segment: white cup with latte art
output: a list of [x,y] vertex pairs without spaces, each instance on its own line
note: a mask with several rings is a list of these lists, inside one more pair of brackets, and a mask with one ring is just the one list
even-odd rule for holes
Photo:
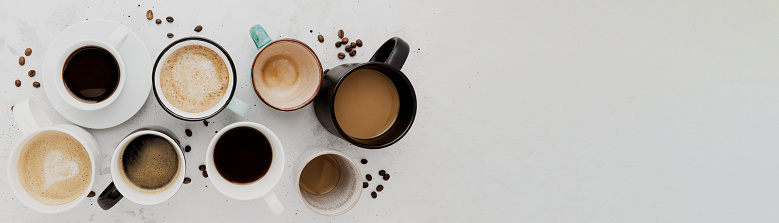
[[94,137],[85,130],[73,125],[53,124],[44,112],[28,99],[13,106],[14,119],[22,132],[20,140],[13,146],[8,163],[8,182],[13,192],[20,202],[33,210],[44,213],[58,213],[71,209],[84,200],[94,183],[96,166],[95,159],[99,153],[98,144]]

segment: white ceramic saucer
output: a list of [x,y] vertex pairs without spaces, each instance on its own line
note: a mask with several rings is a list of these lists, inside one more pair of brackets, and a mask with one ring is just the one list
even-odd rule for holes
[[129,29],[127,38],[123,46],[118,50],[125,64],[126,78],[124,89],[116,100],[106,107],[98,110],[90,111],[81,110],[73,107],[63,100],[56,91],[53,78],[61,78],[61,71],[55,70],[58,57],[63,54],[64,49],[75,41],[87,38],[106,40],[116,27],[125,27],[118,23],[105,20],[86,20],[72,25],[58,34],[50,44],[44,57],[41,75],[43,75],[43,86],[50,102],[61,115],[73,123],[87,128],[102,129],[113,127],[126,121],[138,112],[144,104],[149,94],[152,85],[150,77],[152,63],[146,47],[138,36]]

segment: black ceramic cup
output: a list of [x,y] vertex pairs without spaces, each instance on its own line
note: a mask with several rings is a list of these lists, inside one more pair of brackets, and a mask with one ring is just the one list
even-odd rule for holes
[[[325,73],[322,85],[314,101],[315,113],[322,126],[330,132],[357,146],[368,149],[380,149],[392,145],[401,139],[410,129],[415,118],[417,104],[414,88],[404,73],[400,71],[409,53],[409,45],[399,37],[393,37],[384,43],[372,57],[369,62],[344,64],[334,67]],[[399,101],[399,112],[395,121],[387,131],[376,137],[369,139],[362,139],[351,137],[344,132],[338,124],[334,110],[335,97],[339,87],[345,78],[358,69],[373,69],[383,74],[392,81],[398,91]]]

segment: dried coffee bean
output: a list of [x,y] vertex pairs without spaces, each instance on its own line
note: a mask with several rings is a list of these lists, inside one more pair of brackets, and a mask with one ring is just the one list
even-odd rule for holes
[[205,171],[206,170],[206,166],[204,165],[200,165],[199,168],[200,171]]
[[329,70],[330,69],[325,69],[323,73],[327,73]]
[[337,48],[341,46],[342,45],[341,41],[339,41],[335,43],[335,45]]
[[185,152],[190,152],[191,151],[191,147],[189,145],[185,146],[185,150],[184,148]]
[[379,173],[379,175],[384,176],[386,173],[386,171],[384,170],[380,170]]
[[340,59],[344,59],[345,58],[345,54],[343,53],[338,53],[338,58]]
[[161,22],[161,19],[156,19],[155,22],[157,24],[161,24],[162,20]]
[[22,57],[20,57],[18,63],[19,61],[19,65],[24,65],[25,63],[25,59],[22,55]]
[[344,38],[340,41],[342,41],[342,44],[346,44],[350,41],[349,40],[348,38]]
[[193,136],[192,135],[192,131],[190,129],[186,129],[185,132],[185,134],[189,137]]
[[15,85],[16,87],[20,87],[21,83],[21,81],[17,79],[16,81],[15,79]]
[[174,34],[170,33],[168,33],[167,36],[169,38],[173,38],[174,36]]
[[310,33],[313,33],[313,30],[310,30]]
[[356,55],[356,50],[352,49],[349,53],[349,55],[353,57],[354,56]]
[[30,77],[34,77],[36,75],[36,71],[35,70],[32,70],[28,71],[28,76]]
[[324,37],[322,35],[318,35],[318,37],[317,37],[319,42],[324,42]]
[[36,81],[37,82],[33,82],[32,86],[36,88],[39,88],[40,87],[40,83]]
[[369,174],[367,174],[366,177],[367,181],[371,181],[372,180],[372,176]]
[[348,52],[352,50],[352,47],[350,45],[346,44],[345,47],[345,51]]
[[87,196],[88,197],[93,197],[97,194],[93,191],[90,191]]
[[344,36],[344,31],[343,30],[339,30],[338,33],[339,38],[343,38]]
[[200,25],[199,25],[195,27],[194,30],[194,31],[198,32],[202,31],[203,27]]
[[167,18],[166,16],[166,21],[170,23],[172,23],[174,21],[173,17],[169,16]]
[[371,191],[371,197],[375,199],[376,197],[377,199],[377,194],[374,190],[372,193]]
[[207,120],[203,120],[204,125],[207,126],[208,126],[209,122]]
[[148,10],[146,13],[146,16],[147,20],[152,20],[153,18],[153,14],[152,10]]
[[12,106],[11,109],[13,111],[15,106]]
[[352,48],[356,48],[356,46],[357,46],[355,42],[351,42],[350,44]]
[[361,159],[361,163],[363,164],[367,164],[368,162],[368,160],[366,159]]
[[360,47],[364,46],[363,45],[363,43],[361,39],[357,39],[356,41],[356,45]]
[[183,181],[183,184],[189,184],[191,181],[192,180],[188,177],[185,177]]
[[383,185],[378,185],[376,189],[376,191],[380,192],[383,191],[384,187]]
[[32,49],[31,48],[27,48],[25,51],[25,55],[28,56],[30,56],[32,52]]
[[207,171],[203,171],[202,174],[204,178],[208,178],[208,176]]
[[363,182],[363,188],[365,188],[369,187],[369,183],[367,182]]
[[385,174],[383,177],[384,180],[387,181],[390,179],[390,174]]

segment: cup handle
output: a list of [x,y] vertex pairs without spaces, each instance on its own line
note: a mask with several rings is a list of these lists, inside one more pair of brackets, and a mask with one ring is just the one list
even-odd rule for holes
[[38,106],[38,105],[28,99],[26,99],[16,104],[13,108],[13,113],[14,119],[23,134],[27,134],[33,131],[42,127],[49,126],[53,125],[51,120],[49,118]]
[[117,50],[121,48],[123,45],[128,35],[128,33],[126,29],[122,27],[119,27],[113,31],[109,38],[107,42],[108,42],[110,46]]
[[409,54],[409,45],[405,41],[398,37],[392,37],[383,44],[373,55],[370,60],[372,62],[379,62],[388,64],[400,70],[404,64]]
[[284,208],[277,196],[272,191],[267,194],[263,196],[264,199],[274,214],[277,215],[281,214],[284,210]]
[[227,108],[231,110],[237,114],[241,116],[246,116],[252,107],[238,98],[233,97],[230,102],[227,106]]
[[264,29],[263,27],[258,24],[250,28],[250,35],[252,38],[258,50],[260,49],[267,44],[272,41],[270,37]]
[[98,200],[97,200],[100,207],[104,210],[108,210],[111,208],[123,198],[123,196],[115,186],[113,182],[111,182],[105,190],[99,195]]

